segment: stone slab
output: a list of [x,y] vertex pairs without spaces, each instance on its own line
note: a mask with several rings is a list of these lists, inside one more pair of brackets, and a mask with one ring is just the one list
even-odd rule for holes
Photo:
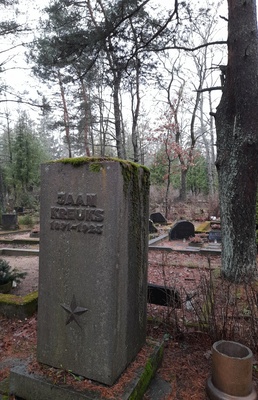
[[155,376],[150,385],[146,393],[146,395],[147,399],[152,400],[160,400],[169,399],[168,395],[172,396],[173,390],[172,384],[168,382],[163,379],[159,376]]
[[153,213],[150,215],[150,219],[153,221],[154,225],[155,223],[162,224],[166,224],[167,222],[166,218],[159,212],[155,212],[157,213]]
[[[14,395],[19,397],[19,399],[30,400],[48,400],[52,399],[57,400],[109,400],[103,394],[101,397],[99,390],[90,390],[78,391],[64,384],[63,385],[57,384],[53,385],[48,379],[37,374],[28,372],[27,364],[24,365],[15,367],[11,370],[10,379],[10,385],[9,389],[10,395]],[[119,400],[141,400],[157,370],[162,360],[164,348],[164,343],[155,343],[153,349],[145,365],[136,370],[134,375],[129,375],[132,377],[128,381],[123,391],[119,396]]]
[[13,256],[38,256],[39,254],[39,250],[37,249],[28,249],[10,248],[4,248],[0,249],[0,255]]
[[190,237],[194,237],[195,235],[195,229],[193,224],[189,221],[185,220],[183,220],[176,222],[171,228],[169,234],[169,238],[170,240],[183,239],[187,239]]
[[74,373],[96,381],[111,385],[136,355],[145,341],[146,330],[148,226],[148,186],[149,173],[144,168],[116,161],[100,161],[77,164],[59,162],[42,165],[41,190],[39,288],[38,313],[38,361],[59,368],[70,370]]
[[35,245],[39,244],[39,239],[35,238],[19,239],[1,239],[1,236],[0,238],[0,243],[3,244],[16,244],[25,245],[27,244],[31,245]]
[[162,242],[164,239],[168,239],[168,234],[162,234],[164,235],[160,235],[159,237],[149,240],[149,247],[150,247],[157,244],[158,242]]

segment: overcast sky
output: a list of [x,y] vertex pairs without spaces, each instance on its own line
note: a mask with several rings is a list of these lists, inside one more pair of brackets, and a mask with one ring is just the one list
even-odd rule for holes
[[[22,46],[17,47],[9,51],[4,51],[9,49],[18,42],[19,44],[23,41],[26,43],[32,41],[35,34],[39,34],[38,30],[32,31],[23,35],[22,39],[18,37],[17,41],[4,38],[0,38],[0,58],[1,62],[8,60],[6,64],[7,69],[5,73],[1,73],[1,81],[3,81],[9,86],[13,86],[14,92],[18,91],[21,92],[25,90],[29,92],[32,98],[36,98],[39,90],[41,92],[47,91],[47,88],[37,82],[33,76],[30,67],[26,63],[25,53],[26,49]],[[33,0],[35,1],[20,0],[19,10],[21,11],[17,21],[22,25],[27,24],[34,29],[37,25],[39,19],[42,14],[42,10],[50,2],[46,0]],[[221,31],[218,29],[218,39],[226,39],[225,22],[221,24]],[[227,16],[227,1],[225,0],[222,4],[219,13],[219,15]],[[208,2],[205,0],[192,0],[191,5],[196,4],[197,7],[205,6]],[[15,8],[6,10],[6,18],[9,16],[16,18],[17,16]],[[174,1],[170,0],[171,4],[167,0],[160,0],[161,5],[163,2],[168,6],[169,4],[173,7]],[[8,107],[13,110],[17,108],[17,104],[8,103]],[[3,111],[3,102],[0,106]],[[30,113],[34,114],[33,109],[31,109]],[[8,97],[12,97],[10,93]],[[156,2],[158,0],[152,0]]]

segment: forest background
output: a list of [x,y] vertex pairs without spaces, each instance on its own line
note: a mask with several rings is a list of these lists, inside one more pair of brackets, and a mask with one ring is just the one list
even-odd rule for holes
[[39,167],[42,162],[63,157],[92,156],[107,156],[118,157],[145,164],[150,168],[152,188],[157,188],[163,205],[163,211],[169,219],[172,188],[179,199],[185,201],[188,195],[204,194],[213,197],[217,196],[217,176],[215,167],[216,149],[216,139],[214,113],[221,97],[226,61],[227,11],[225,1],[177,1],[168,5],[166,1],[106,0],[66,1],[52,1],[48,4],[24,1],[1,0],[0,41],[0,205],[1,211],[6,211],[8,207],[19,206],[37,209],[40,182]]

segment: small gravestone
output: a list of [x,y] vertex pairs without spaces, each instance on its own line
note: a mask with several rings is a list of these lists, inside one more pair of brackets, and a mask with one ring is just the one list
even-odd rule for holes
[[154,224],[152,220],[149,219],[149,233],[157,233],[158,230],[157,229]]
[[194,226],[191,222],[184,220],[180,221],[179,221],[172,226],[169,233],[169,238],[170,240],[183,239],[187,239],[190,237],[194,237],[195,235],[195,230]]
[[5,230],[14,230],[18,229],[18,221],[17,214],[15,213],[5,213],[3,214],[2,215],[2,229]]
[[172,307],[176,308],[180,308],[181,306],[181,301],[179,292],[175,288],[171,288],[159,285],[149,283],[148,286],[148,303],[153,304]]
[[220,243],[221,241],[221,230],[213,230],[215,231],[210,231],[209,234],[208,238],[209,242],[215,242]]
[[130,163],[111,160],[86,160],[76,163],[76,159],[68,163],[61,161],[42,165],[41,191],[39,286],[37,358],[39,362],[71,372],[111,386],[137,354],[145,342],[146,333],[147,281],[148,224],[148,198],[149,172],[143,168]]
[[152,213],[150,216],[150,218],[153,222],[154,224],[158,223],[159,224],[166,224],[167,222],[166,218],[159,212],[155,212],[157,213]]

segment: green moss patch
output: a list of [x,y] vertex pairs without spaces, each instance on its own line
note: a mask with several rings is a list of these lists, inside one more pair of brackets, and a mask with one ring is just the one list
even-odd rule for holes
[[210,222],[208,221],[206,221],[204,222],[197,227],[195,231],[197,233],[202,233],[206,232],[210,230]]
[[[144,166],[134,162],[117,158],[109,157],[77,157],[75,158],[65,158],[57,160],[51,161],[51,163],[56,163],[69,164],[75,167],[79,167],[86,164],[89,164],[89,171],[97,173],[101,171],[103,167],[103,162],[117,162],[121,164],[124,183],[124,189],[126,193],[130,184],[132,183],[134,187],[136,183],[138,184],[139,179],[142,179],[142,188],[149,190],[150,180],[150,172],[148,168]],[[140,173],[141,168],[146,173]]]
[[9,318],[15,317],[20,319],[24,319],[30,317],[37,310],[38,298],[38,292],[36,291],[23,296],[18,296],[10,294],[0,294],[0,314],[1,314]]
[[[9,393],[9,378],[7,378],[3,380],[0,383],[0,399],[3,400],[8,400],[9,398],[8,391]],[[2,394],[2,398],[1,396]]]
[[94,165],[89,169],[93,171],[99,172],[101,168],[101,163],[106,162],[119,162],[122,166],[132,168],[130,167],[137,168],[141,167],[147,171],[149,171],[150,170],[146,167],[134,162],[113,157],[76,157],[74,158],[65,158],[57,160],[56,160],[50,162],[56,163],[60,163],[73,165],[74,167],[78,167],[85,164],[91,163]]
[[114,162],[114,159],[107,158],[103,157],[76,157],[74,158],[65,158],[58,160],[53,161],[54,163],[58,163],[69,164],[75,167],[78,167],[85,164],[92,163],[99,163],[105,161],[109,161],[113,160]]
[[139,376],[132,392],[128,396],[126,392],[123,397],[124,400],[141,400],[156,372],[162,360],[164,351],[164,343],[160,344],[156,343],[154,347],[153,351],[146,363],[145,367],[140,371]]

